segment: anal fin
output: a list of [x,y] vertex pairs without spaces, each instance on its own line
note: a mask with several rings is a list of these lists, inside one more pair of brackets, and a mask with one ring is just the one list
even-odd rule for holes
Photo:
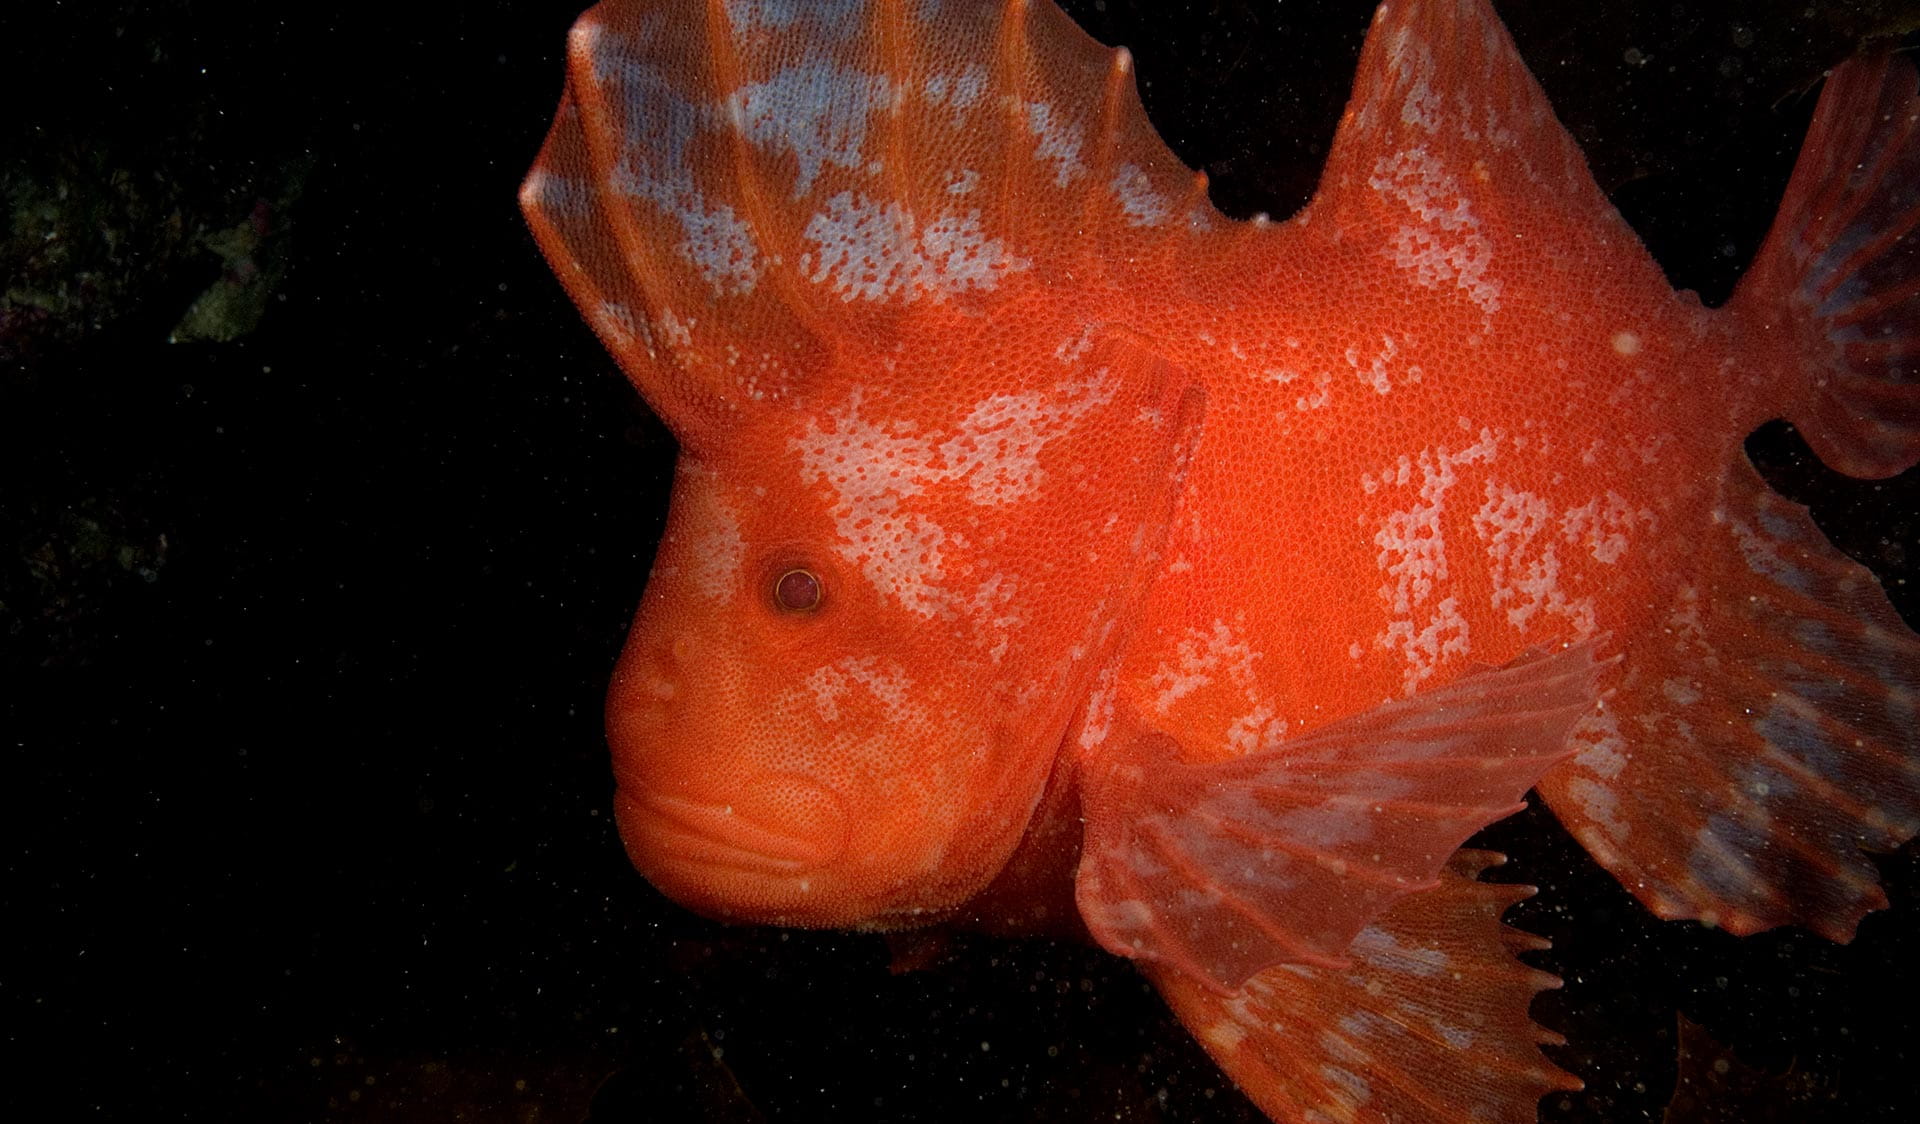
[[1727,470],[1709,522],[1665,568],[1675,576],[1649,630],[1621,638],[1626,654],[1605,714],[1583,720],[1573,735],[1580,752],[1541,779],[1538,790],[1579,841],[1657,914],[1670,919],[1696,918],[1741,934],[1793,923],[1844,942],[1862,917],[1887,903],[1866,851],[1893,849],[1920,831],[1920,639],[1896,614],[1871,573],[1828,544],[1804,508],[1773,493],[1743,458]]
[[1454,1122],[1533,1122],[1542,1095],[1580,1087],[1580,1081],[1551,1064],[1538,1047],[1561,1040],[1531,1021],[1527,1008],[1538,991],[1559,986],[1557,978],[1519,962],[1516,953],[1544,948],[1547,942],[1501,923],[1502,912],[1532,891],[1524,887],[1480,883],[1476,875],[1503,860],[1490,852],[1460,851],[1448,864],[1434,888],[1404,897],[1360,933],[1350,948],[1352,965],[1344,970],[1292,964],[1259,972],[1238,992],[1223,996],[1165,965],[1142,966],[1173,1010],[1238,1087],[1274,1120],[1384,1124],[1391,1121]]

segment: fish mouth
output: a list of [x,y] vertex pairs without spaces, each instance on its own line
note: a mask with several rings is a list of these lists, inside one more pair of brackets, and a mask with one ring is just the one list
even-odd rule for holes
[[648,788],[620,790],[621,830],[637,860],[644,859],[643,871],[653,880],[660,866],[692,867],[759,878],[786,879],[821,868],[838,858],[846,846],[845,818],[837,798],[820,786],[796,777],[771,776],[744,788],[738,799],[706,802]]

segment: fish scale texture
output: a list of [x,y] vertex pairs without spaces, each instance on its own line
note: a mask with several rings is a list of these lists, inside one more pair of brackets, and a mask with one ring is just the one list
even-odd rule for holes
[[[1920,829],[1920,644],[1874,582],[1746,464],[1741,441],[1761,422],[1787,416],[1831,466],[1861,476],[1888,476],[1919,459],[1920,102],[1910,61],[1872,51],[1833,72],[1772,233],[1727,309],[1675,292],[1604,195],[1485,0],[1393,0],[1377,10],[1318,193],[1286,222],[1225,220],[1145,122],[1126,54],[1101,48],[1050,5],[1019,0],[610,0],[584,15],[569,39],[566,93],[521,203],[561,282],[683,448],[667,534],[608,698],[622,836],[642,873],[692,908],[735,920],[887,929],[939,923],[1021,901],[1002,927],[1077,907],[1095,939],[1143,964],[1224,1067],[1278,1120],[1521,1119],[1560,1078],[1540,1064],[1525,1002],[1541,984],[1496,916],[1512,896],[1472,882],[1484,863],[1445,852],[1535,786],[1578,840],[1652,910],[1746,932],[1795,923],[1840,940],[1885,899],[1865,852],[1899,846]],[[1459,915],[1451,956],[1484,982],[1450,999],[1379,937]],[[1490,1034],[1485,1071],[1448,1068],[1442,1047],[1469,1029]],[[1367,1048],[1338,1028],[1343,1013],[1401,1027]],[[776,593],[794,575],[814,596],[796,607]],[[1379,1064],[1370,1078],[1342,1060],[1358,1048]]]

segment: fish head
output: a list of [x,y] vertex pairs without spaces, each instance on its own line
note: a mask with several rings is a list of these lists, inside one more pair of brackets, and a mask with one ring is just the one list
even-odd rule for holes
[[684,445],[666,533],[609,695],[608,727],[618,781],[618,826],[634,864],[663,892],[697,911],[729,920],[813,927],[897,928],[939,920],[984,888],[1012,854],[1047,783],[1070,725],[1083,714],[1164,538],[1200,408],[1185,379],[1127,339],[1092,331],[1063,353],[1053,340],[1037,359],[1023,330],[961,346],[905,347],[861,364],[884,378],[813,378],[804,400],[756,412],[717,439]]

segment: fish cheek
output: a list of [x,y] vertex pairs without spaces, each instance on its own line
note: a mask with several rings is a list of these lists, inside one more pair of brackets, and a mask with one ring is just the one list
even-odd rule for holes
[[952,672],[964,663],[944,633],[889,603],[857,569],[843,569],[839,557],[806,544],[769,551],[743,567],[766,644],[751,657],[757,665],[752,693],[775,734],[762,740],[762,767],[786,776],[802,776],[834,793],[848,819],[849,846],[839,872],[858,906],[844,920],[879,929],[924,922],[927,912],[950,908],[979,889],[1012,847],[995,809],[978,805],[969,794],[995,789],[996,746],[1018,741],[1013,731],[982,729],[980,720],[993,714],[976,676]]

